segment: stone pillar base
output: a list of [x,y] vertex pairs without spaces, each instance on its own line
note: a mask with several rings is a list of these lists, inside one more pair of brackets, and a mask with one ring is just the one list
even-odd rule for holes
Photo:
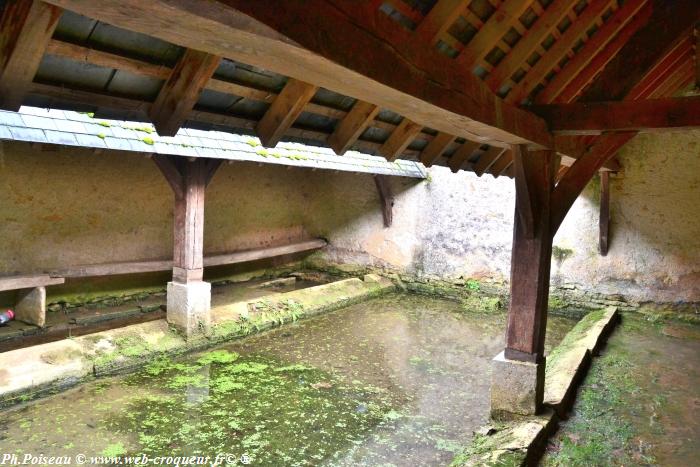
[[41,327],[45,327],[46,311],[46,289],[42,286],[29,289],[20,289],[17,293],[17,302],[14,310],[16,319],[29,324],[33,324]]
[[542,406],[544,391],[544,384],[545,362],[535,363],[506,359],[503,351],[493,359],[492,366],[491,403],[491,417],[498,420],[506,420],[511,418],[515,415],[535,415]]
[[168,282],[167,287],[167,321],[187,337],[208,332],[211,320],[210,314],[211,302],[211,284],[203,281],[194,281],[186,284],[175,282]]

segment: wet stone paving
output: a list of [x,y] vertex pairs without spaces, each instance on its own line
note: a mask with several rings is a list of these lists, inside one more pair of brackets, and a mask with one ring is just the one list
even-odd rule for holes
[[[65,392],[7,410],[0,418],[0,449],[3,453],[75,456],[79,454],[113,456],[131,455],[172,456],[230,454],[256,465],[283,466],[324,465],[446,465],[487,419],[491,359],[503,348],[505,313],[477,314],[464,309],[459,303],[412,295],[393,294],[240,340],[215,349],[177,359],[161,359],[130,375],[98,380]],[[575,322],[564,318],[549,317],[547,348],[558,343]]]

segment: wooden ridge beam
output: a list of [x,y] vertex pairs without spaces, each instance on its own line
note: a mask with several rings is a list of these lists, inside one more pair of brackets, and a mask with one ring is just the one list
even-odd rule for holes
[[549,33],[553,31],[557,26],[572,9],[574,4],[569,0],[554,0],[536,20],[532,26],[510,51],[491,71],[485,80],[487,84],[494,92],[498,92],[499,88],[508,80],[538,47],[542,43]]
[[290,78],[281,92],[275,99],[257,125],[256,131],[264,147],[275,147],[285,133],[291,126],[317,91],[318,87],[314,85],[292,78]]
[[460,53],[455,60],[462,66],[470,70],[487,55],[525,11],[531,2],[531,0],[505,0],[493,13]]
[[589,102],[579,103],[532,106],[532,110],[549,122],[550,128],[555,134],[575,135],[592,134],[615,131],[640,131],[682,129],[692,129],[700,127],[700,97],[682,97],[658,99],[593,103]]
[[592,0],[576,20],[563,32],[561,36],[533,66],[518,83],[514,85],[506,97],[507,102],[521,103],[537,85],[543,81],[547,75],[573,46],[579,38],[585,34],[588,29],[592,27],[603,13],[610,2],[609,0]]
[[[536,102],[544,104],[554,102],[567,85],[582,72],[598,52],[610,42],[640,11],[645,6],[646,15],[639,15],[648,19],[651,15],[651,5],[645,0],[628,0],[602,25],[574,56],[547,84],[535,97]],[[637,27],[641,26],[638,21],[634,23]]]
[[391,134],[378,150],[388,161],[392,162],[401,155],[421,130],[422,126],[406,118],[404,118],[396,129]]
[[213,75],[221,61],[221,57],[187,48],[161,89],[150,111],[149,116],[160,136],[175,136],[182,125],[186,120],[196,104],[199,97],[206,84]]
[[[551,137],[544,122],[526,111],[504,102],[492,93],[477,76],[459,66],[453,59],[436,52],[431,45],[412,40],[413,35],[377,9],[373,3],[344,0],[308,0],[304,2],[279,2],[275,0],[246,1],[242,0],[213,1],[205,0],[172,1],[108,0],[94,2],[83,0],[46,0],[51,3],[91,18],[190,48],[225,57],[298,79],[390,110],[419,124],[460,137],[473,138],[475,134],[501,144],[530,144],[536,147],[551,147]],[[406,52],[405,45],[411,43],[411,50]]]
[[446,32],[449,28],[466,9],[471,0],[438,0],[425,17],[421,21],[415,29],[415,34],[419,40],[435,45],[438,41]]
[[329,146],[339,155],[344,154],[357,140],[374,119],[380,109],[376,105],[358,100],[353,107],[337,125],[334,131],[328,139]]
[[446,133],[439,132],[436,136],[420,153],[420,161],[427,167],[432,166],[455,140],[455,137]]
[[63,10],[55,6],[36,0],[7,0],[0,18],[0,109],[16,111],[21,107],[25,95],[36,74],[45,50],[57,25]]
[[473,154],[482,144],[474,142],[467,140],[451,155],[448,161],[448,166],[454,174],[460,170]]

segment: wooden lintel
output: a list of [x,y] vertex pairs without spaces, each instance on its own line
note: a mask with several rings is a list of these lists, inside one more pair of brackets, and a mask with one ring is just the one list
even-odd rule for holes
[[203,89],[216,70],[221,60],[221,57],[187,48],[182,56],[163,85],[150,111],[149,115],[159,135],[164,136],[175,136],[182,125],[186,120],[193,109]]
[[609,172],[600,172],[600,190],[599,235],[599,251],[602,256],[606,256],[608,252],[610,224],[610,202],[609,179]]
[[473,154],[482,144],[467,140],[452,154],[448,161],[448,166],[451,170],[454,173],[458,172],[470,158]]
[[679,129],[692,129],[700,127],[700,97],[679,97],[658,99],[591,103],[587,102],[579,103],[531,106],[532,110],[547,120],[553,133],[560,135],[574,135],[599,134],[603,132],[622,131],[645,131]]
[[427,167],[432,166],[435,161],[437,161],[447,148],[454,142],[455,138],[454,136],[443,132],[439,132],[421,152],[420,157],[420,161]]
[[38,0],[7,0],[0,18],[0,109],[16,111],[21,107],[25,95],[36,74],[45,51],[62,13],[62,9]]
[[499,158],[506,150],[503,148],[494,146],[490,146],[479,158],[474,167],[474,171],[477,176],[481,177]]
[[421,130],[422,126],[406,118],[404,118],[379,149],[379,152],[389,161],[393,161],[401,155]]
[[328,142],[332,149],[339,155],[343,155],[357,140],[374,119],[379,111],[379,107],[373,104],[358,100],[351,109],[339,122],[333,132],[328,138]]
[[375,175],[374,178],[380,200],[381,201],[384,227],[391,227],[393,220],[393,211],[394,199],[390,184],[389,177],[384,175]]
[[258,135],[264,147],[275,147],[285,133],[291,126],[317,91],[318,87],[296,79],[290,78],[281,92],[275,99],[257,125],[256,130]]

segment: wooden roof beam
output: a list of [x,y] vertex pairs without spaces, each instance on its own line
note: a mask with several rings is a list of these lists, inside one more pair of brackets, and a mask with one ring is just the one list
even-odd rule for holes
[[449,28],[466,9],[471,0],[438,0],[428,13],[418,25],[416,28],[415,33],[419,40],[435,45],[438,41],[446,32]]
[[328,143],[338,156],[344,154],[357,140],[374,119],[380,109],[376,105],[358,100],[350,111],[338,123],[334,131],[328,139]]
[[683,97],[646,100],[587,103],[558,104],[535,106],[530,108],[547,120],[553,133],[567,135],[599,134],[603,132],[620,131],[640,131],[682,129],[694,129],[700,127],[700,97]]
[[115,26],[145,34],[183,46],[222,56],[301,80],[374,104],[408,118],[418,124],[460,137],[473,139],[478,135],[488,140],[505,144],[529,144],[536,148],[551,147],[552,137],[542,120],[528,112],[505,103],[491,92],[477,76],[459,66],[454,60],[435,51],[432,46],[413,40],[414,36],[376,8],[375,2],[359,2],[347,0],[311,0],[295,2],[229,0],[225,1],[190,0],[186,2],[125,0],[104,0],[100,2],[81,0],[46,0],[51,3]]
[[213,75],[221,61],[221,57],[187,48],[161,89],[150,111],[149,116],[160,136],[175,136],[194,108],[201,93],[207,83]]
[[452,155],[448,161],[448,166],[451,170],[454,173],[458,172],[464,165],[469,159],[472,155],[482,144],[466,140]]
[[409,145],[422,129],[422,126],[406,118],[405,117],[396,129],[395,129],[379,149],[379,153],[383,155],[388,161],[394,161],[404,152]]
[[522,102],[538,84],[542,82],[548,73],[553,69],[569,50],[571,50],[576,42],[598,19],[602,15],[611,0],[592,0],[576,20],[562,34],[561,38],[555,42],[545,55],[540,58],[518,83],[514,85],[506,97],[506,102],[518,103]]
[[477,176],[481,177],[500,157],[500,156],[506,152],[506,149],[500,147],[490,146],[479,158],[474,167],[474,171]]
[[63,10],[55,6],[36,0],[8,0],[5,4],[0,21],[0,109],[16,111],[21,107],[25,95],[36,74],[45,50],[57,25]]
[[525,11],[533,0],[506,0],[493,13],[456,58],[458,63],[470,70],[490,52],[493,48]]
[[[552,79],[536,97],[536,102],[544,104],[554,102],[567,85],[582,72],[591,61],[625,26],[645,6],[645,14],[640,16],[648,19],[651,15],[651,5],[645,0],[629,0],[615,12],[593,35],[574,56],[570,61],[566,63],[561,71],[555,75]],[[637,29],[642,25],[635,22]]]
[[272,103],[257,126],[256,131],[264,147],[275,147],[285,133],[291,126],[317,91],[318,87],[308,83],[292,78],[290,78],[281,92]]

